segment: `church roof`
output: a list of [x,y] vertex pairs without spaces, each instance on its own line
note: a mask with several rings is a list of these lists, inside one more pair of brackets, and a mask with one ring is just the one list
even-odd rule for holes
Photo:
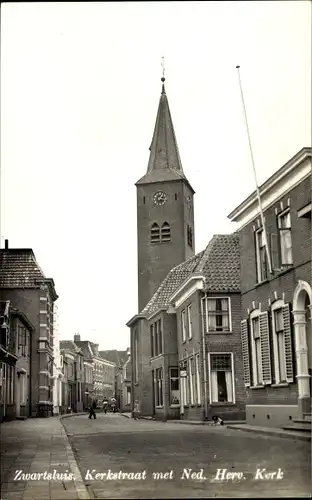
[[201,252],[190,258],[186,261],[180,264],[171,270],[161,284],[155,293],[140,314],[144,316],[149,316],[158,310],[169,306],[169,298],[180,285],[195,272],[196,268],[204,253],[202,250]]
[[164,83],[165,79],[161,78],[163,82],[162,91],[159,103],[156,121],[152,141],[150,148],[150,155],[146,174],[135,184],[137,185],[168,181],[180,180],[182,179],[188,182],[184,174],[172,120]]
[[240,264],[239,237],[236,233],[224,235],[214,235],[204,250],[174,268],[170,271],[148,303],[140,314],[144,317],[148,317],[159,310],[168,308],[170,304],[170,298],[175,291],[192,276],[202,276],[205,281],[204,290],[208,292],[226,293],[238,293],[240,290]]

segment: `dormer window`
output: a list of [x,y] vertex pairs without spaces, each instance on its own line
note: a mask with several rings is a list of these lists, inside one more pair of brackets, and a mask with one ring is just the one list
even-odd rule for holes
[[162,242],[166,242],[171,240],[171,230],[170,225],[166,222],[165,221],[162,225],[161,230],[161,240]]
[[151,243],[159,243],[160,241],[160,229],[158,224],[156,223],[154,223],[151,228],[150,236],[151,240]]

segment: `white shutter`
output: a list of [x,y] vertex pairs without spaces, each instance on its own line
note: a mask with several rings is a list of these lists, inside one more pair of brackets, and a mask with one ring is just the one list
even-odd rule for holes
[[293,357],[292,346],[291,325],[290,312],[290,308],[289,304],[285,304],[282,309],[283,309],[284,340],[285,352],[285,357],[286,379],[287,382],[293,382],[294,378],[293,373]]
[[268,313],[267,311],[260,314],[259,318],[260,322],[260,340],[261,356],[262,368],[263,384],[267,385],[272,383],[271,366],[270,343],[269,332],[269,328]]
[[250,370],[250,358],[249,351],[248,330],[248,323],[246,319],[241,321],[241,337],[242,345],[243,367],[244,379],[245,385],[246,387],[250,387],[251,383]]

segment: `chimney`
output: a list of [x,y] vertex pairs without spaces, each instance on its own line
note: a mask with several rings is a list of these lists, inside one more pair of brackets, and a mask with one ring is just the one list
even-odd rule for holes
[[9,248],[9,243],[8,239],[5,239],[5,250],[8,250]]
[[75,334],[74,337],[74,342],[80,342],[81,340],[80,334]]

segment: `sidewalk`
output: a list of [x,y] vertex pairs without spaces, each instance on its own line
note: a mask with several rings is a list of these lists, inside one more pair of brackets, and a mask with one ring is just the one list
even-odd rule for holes
[[243,425],[235,424],[226,426],[230,429],[240,430],[246,432],[251,432],[259,434],[264,434],[286,438],[299,440],[311,442],[311,435],[305,432],[301,431],[283,430],[285,429],[265,427],[255,426],[244,424]]
[[[1,500],[30,500],[34,499],[49,500],[91,499],[84,484],[65,431],[60,418],[54,417],[41,419],[35,418],[22,421],[18,420],[4,423],[0,425],[1,453]],[[16,471],[21,471],[20,474],[54,473],[54,479],[35,476],[30,477],[20,476],[19,480],[14,479],[17,473]],[[67,475],[73,474],[74,480],[68,480],[64,474],[67,470]]]

